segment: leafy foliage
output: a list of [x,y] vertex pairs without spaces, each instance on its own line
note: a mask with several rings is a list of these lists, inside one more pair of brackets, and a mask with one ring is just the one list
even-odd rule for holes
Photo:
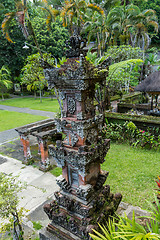
[[[34,54],[30,56],[26,59],[26,64],[22,69],[22,76],[23,74],[22,80],[22,84],[26,84],[27,86],[27,90],[36,92],[38,89],[40,92],[40,98],[42,102],[41,95],[41,93],[44,88],[47,84],[47,82],[44,76],[43,68],[41,66],[40,61],[41,57],[39,53],[38,54]],[[53,64],[54,60],[50,55],[44,54],[43,56],[45,60],[46,60],[51,63],[52,62]]]
[[0,89],[2,96],[2,100],[4,100],[4,98],[3,93],[8,89],[12,87],[12,82],[10,80],[10,72],[5,66],[2,66],[1,70],[0,68]]
[[[133,3],[139,6],[139,7],[142,11],[146,9],[151,9],[155,11],[157,15],[158,19],[158,23],[160,26],[160,0],[147,0],[143,1],[137,0],[133,0]],[[157,34],[159,35],[154,35],[152,39],[153,43],[159,43],[160,41],[160,33]],[[149,28],[149,33],[153,34],[154,32],[153,33],[153,28]]]
[[140,74],[140,66],[142,65],[143,61],[144,60],[138,59],[129,59],[131,60],[121,61],[121,62],[110,65],[109,70],[109,75],[107,79],[107,82],[109,87],[112,92],[113,93],[120,89],[125,88],[125,89],[128,93],[130,85],[132,86],[136,86],[138,83],[139,78]]
[[132,46],[128,45],[122,45],[120,46],[113,46],[108,48],[106,54],[105,52],[106,57],[111,56],[113,63],[117,63],[118,62],[127,60],[132,59],[142,59],[143,55],[143,51],[138,47],[134,48]]
[[112,139],[113,141],[124,142],[129,142],[129,144],[135,147],[139,147],[147,149],[153,149],[151,148],[158,150],[160,149],[160,140],[159,136],[153,135],[149,130],[147,131],[142,130],[137,128],[134,123],[130,122],[125,122],[124,124],[112,123],[106,125],[104,129],[104,132],[108,138]]
[[107,223],[107,228],[104,226],[100,226],[100,231],[101,229],[102,235],[100,232],[93,230],[96,234],[97,235],[91,234],[89,235],[95,240],[111,240],[116,239],[121,240],[119,239],[128,240],[145,240],[143,239],[150,240],[154,240],[152,239],[158,240],[160,239],[160,235],[159,226],[158,227],[159,221],[156,220],[158,219],[152,218],[155,220],[150,220],[150,224],[151,225],[147,224],[147,228],[138,223],[135,218],[135,214],[133,211],[132,219],[130,219],[126,216],[124,217],[118,216],[118,218],[119,222],[117,224],[114,219],[109,221],[108,225]]
[[[51,30],[49,31],[48,32],[47,27],[45,19],[37,16],[38,17],[36,17],[32,19],[32,23],[36,36],[39,46],[40,47],[42,51],[50,53],[55,57],[57,58],[61,58],[62,57],[64,53],[66,48],[65,46],[65,42],[68,38],[68,32],[65,28],[61,26],[61,22],[57,20],[56,22],[52,22],[51,25]],[[34,53],[38,52],[34,50]],[[30,43],[31,39],[31,37],[29,40]]]
[[23,232],[21,223],[22,219],[21,219],[24,214],[24,210],[23,208],[19,209],[16,207],[18,207],[19,199],[17,193],[22,191],[25,187],[25,185],[21,183],[21,182],[17,180],[17,177],[13,177],[12,175],[7,176],[3,173],[0,173],[0,215],[3,219],[7,219],[7,224],[4,220],[4,223],[1,225],[0,232],[3,233],[13,230],[13,234],[16,240],[17,239],[22,240],[23,238]]

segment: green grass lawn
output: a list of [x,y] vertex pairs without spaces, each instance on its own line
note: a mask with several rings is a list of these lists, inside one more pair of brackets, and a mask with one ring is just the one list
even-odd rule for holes
[[15,98],[2,101],[0,101],[0,105],[5,105],[17,107],[28,108],[36,110],[41,110],[46,111],[57,112],[59,109],[59,107],[57,99],[50,100],[52,99],[48,98],[43,98],[41,103],[39,98],[36,99],[28,97],[24,97],[22,98]]
[[[124,144],[119,144],[111,143],[111,147],[106,157],[106,161],[103,163],[102,168],[104,170],[109,171],[109,175],[106,184],[109,184],[111,188],[111,192],[116,193],[120,192],[123,196],[122,201],[129,203],[135,206],[138,206],[146,210],[148,207],[146,200],[153,202],[154,200],[154,194],[156,194],[155,190],[156,186],[155,180],[157,180],[157,176],[160,175],[159,165],[160,157],[160,152],[149,150],[137,149]],[[56,168],[51,171],[55,176],[59,176],[62,172],[60,168]]]
[[11,129],[17,127],[21,126],[34,122],[41,120],[46,119],[46,117],[34,115],[21,113],[9,111],[0,110],[0,132],[3,131]]
[[156,186],[155,180],[157,180],[157,176],[160,175],[159,165],[160,157],[160,153],[153,150],[149,150],[137,149],[127,145],[123,144],[123,145],[119,144],[111,143],[111,148],[108,153],[106,157],[106,161],[102,164],[102,169],[109,171],[109,174],[107,182],[111,187],[111,191],[115,193],[118,192],[122,193],[123,197],[123,201],[130,203],[135,206],[139,206],[145,209],[148,205],[146,200],[153,202],[154,198],[154,194],[156,194],[155,190]]

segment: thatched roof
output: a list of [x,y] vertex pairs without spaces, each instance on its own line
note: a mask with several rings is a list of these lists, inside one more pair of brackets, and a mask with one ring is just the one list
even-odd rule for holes
[[135,89],[135,91],[138,91],[151,93],[160,94],[160,71],[156,71],[156,72],[151,73],[148,77],[143,80]]

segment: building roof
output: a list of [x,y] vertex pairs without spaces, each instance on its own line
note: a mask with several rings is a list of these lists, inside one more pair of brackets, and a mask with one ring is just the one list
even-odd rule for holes
[[152,93],[160,93],[160,71],[157,71],[152,73],[142,81],[135,89],[135,91],[138,91]]

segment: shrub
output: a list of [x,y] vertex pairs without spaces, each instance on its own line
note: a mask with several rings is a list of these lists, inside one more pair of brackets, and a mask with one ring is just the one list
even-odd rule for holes
[[140,129],[139,130],[133,122],[126,122],[122,124],[114,123],[106,124],[104,127],[103,131],[106,135],[108,139],[109,138],[113,141],[122,142],[120,143],[126,142],[135,147],[139,147],[149,149],[160,149],[160,136],[153,135],[148,129],[148,131],[144,131]]
[[[9,98],[10,98],[10,94],[8,93],[4,93],[3,95],[4,99]],[[2,94],[0,92],[0,98],[2,98]]]

